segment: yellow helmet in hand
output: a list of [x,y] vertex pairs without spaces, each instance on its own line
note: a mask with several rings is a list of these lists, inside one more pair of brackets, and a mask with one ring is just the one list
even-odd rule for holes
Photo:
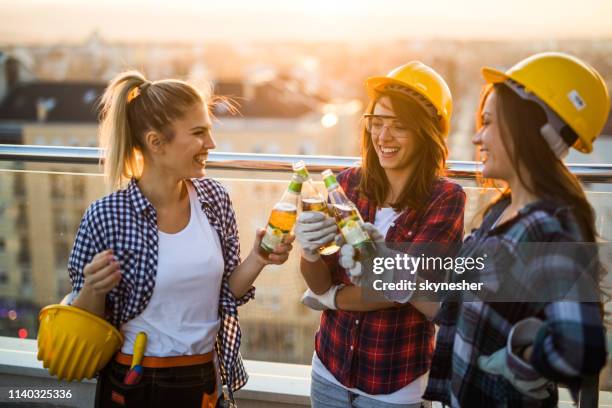
[[51,305],[42,309],[39,315],[40,325],[38,336],[38,353],[37,358],[43,362],[43,366],[48,369],[50,374],[56,376],[61,380],[81,380],[85,378],[91,378],[107,364],[123,343],[123,336],[118,330],[105,320],[91,313],[73,306],[61,305]]

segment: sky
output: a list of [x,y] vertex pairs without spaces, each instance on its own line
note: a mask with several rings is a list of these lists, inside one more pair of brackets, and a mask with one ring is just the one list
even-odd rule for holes
[[448,38],[463,39],[515,39],[612,38],[612,0],[420,0],[287,0],[283,1],[257,0],[212,1],[208,0],[109,0],[99,1],[55,0],[0,0],[0,43],[55,42],[78,42],[97,30],[105,39],[123,41],[196,41],[218,39],[233,41],[270,40],[293,40],[316,41],[323,40],[364,41],[371,42],[393,38],[406,39]]

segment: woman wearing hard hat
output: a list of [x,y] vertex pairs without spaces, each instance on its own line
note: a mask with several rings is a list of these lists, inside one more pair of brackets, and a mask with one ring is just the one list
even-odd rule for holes
[[[362,165],[339,173],[337,180],[366,222],[365,226],[372,239],[394,244],[460,243],[463,235],[463,218],[465,195],[460,185],[442,177],[447,156],[446,138],[449,128],[452,106],[451,94],[445,81],[430,67],[415,61],[392,70],[387,76],[367,79],[366,86],[371,101],[364,116],[365,124],[362,135]],[[361,266],[353,261],[352,247],[345,245],[340,252],[344,256],[319,256],[317,248],[334,239],[336,228],[333,220],[319,213],[303,212],[296,223],[296,237],[302,248],[301,271],[309,288],[302,300],[307,306],[323,311],[315,342],[316,351],[313,357],[311,398],[313,407],[417,407],[430,406],[421,397],[425,387],[433,349],[434,327],[419,310],[422,305],[398,302],[363,300],[360,286],[351,285]]]
[[[482,155],[482,177],[506,181],[508,188],[489,207],[479,228],[466,238],[460,256],[497,255],[491,259],[505,259],[506,265],[487,261],[481,275],[501,289],[508,282],[514,282],[512,288],[518,296],[513,303],[502,303],[503,299],[490,298],[479,302],[444,302],[435,319],[440,326],[427,390],[424,397],[456,407],[491,407],[508,406],[557,407],[557,383],[564,383],[575,393],[585,378],[598,375],[606,360],[605,334],[597,296],[588,298],[571,298],[566,301],[545,300],[543,293],[534,293],[533,288],[568,289],[589,270],[590,259],[556,250],[566,248],[566,243],[593,243],[596,237],[594,213],[576,177],[570,173],[562,160],[571,146],[587,154],[605,122],[610,108],[609,96],[604,81],[593,68],[577,58],[562,53],[541,53],[523,60],[505,73],[489,68],[482,71],[487,82],[478,113],[478,131],[472,140]],[[530,255],[526,262],[514,262],[522,258],[529,243],[547,243],[544,250]],[[520,272],[512,265],[522,265]],[[542,301],[527,297],[529,293]]]
[[[208,152],[215,148],[210,111],[213,100],[186,83],[176,80],[149,81],[139,72],[127,72],[119,75],[111,82],[102,99],[101,138],[106,149],[105,168],[108,183],[114,192],[90,205],[82,220],[69,261],[69,272],[73,288],[72,305],[103,317],[120,329],[125,339],[121,350],[99,375],[95,406],[212,407],[216,405],[217,375],[228,385],[229,396],[246,383],[247,377],[239,352],[241,335],[236,308],[254,297],[252,284],[265,265],[285,263],[292,243],[280,245],[267,260],[254,250],[241,262],[236,219],[228,193],[220,183],[204,176]],[[145,370],[139,384],[128,385],[123,382],[130,365],[138,332],[146,332],[148,340],[142,365]],[[259,230],[254,247],[259,246],[263,230]],[[215,349],[219,370],[215,369]],[[88,327],[77,327],[86,332]]]

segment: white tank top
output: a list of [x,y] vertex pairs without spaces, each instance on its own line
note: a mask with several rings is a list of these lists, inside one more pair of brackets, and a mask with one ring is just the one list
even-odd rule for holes
[[145,356],[173,356],[203,354],[213,350],[220,323],[218,312],[219,297],[224,267],[222,251],[218,236],[202,209],[194,188],[190,182],[186,182],[189,194],[191,215],[188,225],[175,235],[158,231],[159,247],[156,283],[150,302],[142,313],[122,326],[121,330],[125,338],[122,348],[123,353],[132,354],[136,335],[141,331],[146,332],[148,339]]

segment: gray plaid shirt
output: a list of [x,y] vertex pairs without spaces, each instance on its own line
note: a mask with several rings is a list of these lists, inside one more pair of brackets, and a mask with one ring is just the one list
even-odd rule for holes
[[[83,268],[98,253],[110,248],[118,260],[122,271],[122,281],[106,297],[107,320],[118,327],[137,316],[146,308],[154,290],[158,260],[158,234],[156,210],[142,194],[133,178],[126,189],[117,191],[91,204],[81,222],[69,260],[68,267],[74,295],[80,291],[84,283]],[[239,351],[241,336],[237,308],[254,297],[254,287],[240,299],[235,298],[229,289],[229,278],[240,262],[240,247],[235,215],[229,195],[219,182],[207,178],[191,180],[194,186],[203,211],[219,236],[225,264],[219,303],[219,316],[222,323],[217,336],[216,348],[219,358],[222,380],[228,386],[230,394],[244,385],[248,379]]]
[[[479,356],[486,356],[506,347],[511,330],[518,323],[529,317],[539,317],[544,323],[533,341],[533,351],[526,369],[510,360],[509,367],[516,375],[521,369],[536,377],[544,377],[554,382],[567,384],[575,392],[585,377],[596,375],[606,362],[605,332],[598,304],[573,301],[535,302],[502,302],[452,301],[443,303],[435,321],[439,328],[425,399],[440,401],[453,407],[557,407],[556,387],[550,399],[536,400],[521,393],[502,377],[484,372],[477,364]],[[499,226],[493,225],[509,203],[507,198],[495,204],[486,215],[481,226],[466,238],[459,256],[469,256],[484,250],[504,259],[505,248],[513,249],[522,243],[580,242],[582,234],[570,208],[560,203],[543,200],[528,205],[512,220]],[[534,277],[551,277],[551,285],[567,276],[574,276],[585,268],[580,260],[554,252],[544,252],[530,263],[524,272]],[[496,262],[488,262],[485,270],[481,272],[484,281],[492,282],[501,281],[512,273],[522,272],[507,268],[496,268]]]

